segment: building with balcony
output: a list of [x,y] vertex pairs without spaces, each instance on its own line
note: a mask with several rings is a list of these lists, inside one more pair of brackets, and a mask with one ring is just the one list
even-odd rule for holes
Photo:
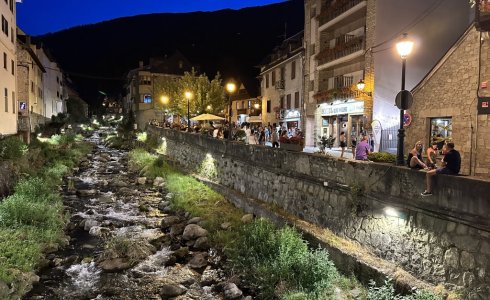
[[48,121],[52,116],[56,116],[60,113],[66,113],[66,101],[67,95],[64,89],[64,76],[60,67],[48,50],[38,44],[36,47],[36,53],[40,60],[46,71],[43,75],[43,81],[44,116]]
[[0,135],[11,135],[17,133],[17,111],[16,76],[17,66],[15,29],[16,27],[16,0],[0,1],[1,30],[0,35],[0,81],[0,93],[2,101],[0,112]]
[[[231,112],[231,120],[235,125],[240,126],[243,122],[251,123],[262,124],[262,104],[261,97],[252,97],[246,89],[244,85],[240,83],[238,91],[230,97],[232,107]],[[226,110],[228,113],[229,109],[229,105]]]
[[275,123],[287,129],[299,129],[304,130],[304,123],[303,118],[304,114],[303,87],[304,74],[303,72],[304,56],[303,39],[304,33],[300,32],[286,39],[278,46],[274,49],[272,53],[263,60],[260,67],[261,94],[262,100],[262,123],[266,125],[272,125]]
[[[323,135],[337,137],[344,131],[348,137],[357,136],[362,132],[366,131],[372,118],[372,111],[373,107],[372,94],[374,80],[372,55],[367,50],[374,44],[375,9],[376,1],[348,0],[336,0],[318,1],[305,1],[306,24],[305,29],[305,39],[307,47],[305,72],[306,76],[305,85],[307,103],[306,108],[306,142],[307,146],[313,146],[318,137]],[[359,91],[356,85],[360,82],[364,82],[364,90],[369,92]]]
[[[321,135],[338,136],[343,131],[350,137],[364,131],[375,133],[375,149],[392,152],[396,151],[397,131],[399,124],[399,111],[395,105],[394,100],[401,87],[401,57],[397,54],[395,46],[405,32],[416,43],[413,52],[407,60],[406,89],[411,90],[431,69],[467,28],[472,18],[469,4],[458,0],[450,0],[434,3],[423,0],[403,1],[381,0],[305,0],[305,42],[306,54],[305,73],[306,129],[306,144],[312,147]],[[364,90],[358,90],[357,84],[362,79],[364,84]]]
[[193,67],[189,61],[178,51],[169,57],[157,58],[150,58],[149,64],[145,65],[141,60],[139,63],[139,67],[128,72],[126,88],[126,96],[124,100],[124,108],[127,113],[134,112],[138,129],[144,129],[147,123],[152,120],[161,120],[163,117],[163,112],[155,102],[163,95],[155,95],[158,91],[158,87],[164,85],[164,81],[174,80],[183,76],[185,72],[191,72]]

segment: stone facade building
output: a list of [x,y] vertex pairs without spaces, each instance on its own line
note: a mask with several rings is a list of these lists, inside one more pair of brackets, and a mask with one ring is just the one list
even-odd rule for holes
[[261,81],[262,109],[262,122],[264,125],[273,124],[281,125],[284,129],[299,129],[304,130],[304,101],[303,82],[304,58],[303,37],[304,33],[300,32],[284,40],[282,44],[276,47],[272,53],[261,63],[260,77]]
[[144,129],[147,123],[152,120],[161,120],[163,117],[163,112],[161,108],[161,104],[157,103],[162,95],[155,95],[156,91],[160,83],[169,80],[174,80],[183,76],[185,72],[192,72],[192,66],[188,60],[178,51],[171,56],[162,58],[151,58],[147,66],[140,60],[139,67],[128,72],[126,85],[127,93],[124,102],[124,108],[128,111],[134,112],[138,129]]
[[1,63],[0,72],[0,94],[2,102],[0,113],[0,135],[11,135],[17,133],[17,106],[16,83],[17,60],[16,55],[16,37],[15,33],[16,23],[16,0],[0,1],[1,30],[0,35],[0,59]]
[[406,150],[413,146],[416,141],[421,140],[426,146],[435,141],[442,143],[449,140],[453,141],[461,154],[462,160],[461,173],[468,174],[490,178],[490,120],[488,107],[490,94],[488,83],[490,79],[490,40],[487,32],[480,32],[476,30],[475,26],[471,26],[454,45],[431,71],[413,90],[414,98],[414,103],[409,112],[412,116],[413,120],[407,130]]
[[[375,12],[375,0],[362,1],[340,0],[325,1],[315,0],[306,0],[305,5],[305,18],[306,70],[305,88],[307,101],[306,110],[306,144],[312,147],[319,136],[330,136],[337,137],[344,131],[348,137],[358,135],[369,127],[373,109],[372,98],[374,79],[373,59],[371,53],[365,50],[372,47],[374,42]],[[357,90],[357,84],[364,81],[364,92]]]
[[[262,121],[261,98],[259,97],[252,97],[246,89],[244,85],[240,83],[239,87],[240,86],[235,94],[231,95],[230,99],[232,104],[231,115],[233,124],[239,125],[245,122],[251,123],[255,123],[261,125]],[[226,112],[229,112],[229,104],[226,109]],[[228,113],[226,113],[226,118],[228,121]]]

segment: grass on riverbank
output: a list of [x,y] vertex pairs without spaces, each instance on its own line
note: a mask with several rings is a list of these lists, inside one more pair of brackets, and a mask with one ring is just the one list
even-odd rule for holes
[[0,280],[8,284],[18,282],[23,277],[21,273],[34,272],[42,259],[46,248],[60,242],[63,237],[64,226],[67,219],[64,213],[62,199],[58,191],[58,186],[61,182],[63,176],[69,173],[79,160],[90,151],[91,146],[84,143],[76,143],[76,136],[58,136],[40,143],[34,142],[30,147],[30,155],[24,160],[17,162],[21,172],[29,176],[22,179],[15,185],[15,193],[4,199],[0,204]]

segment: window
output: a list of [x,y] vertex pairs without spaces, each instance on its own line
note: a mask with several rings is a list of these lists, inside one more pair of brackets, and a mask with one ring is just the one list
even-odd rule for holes
[[452,140],[452,117],[442,117],[440,118],[432,118],[431,121],[431,133],[430,131],[431,141],[429,142],[438,142],[437,146],[440,151],[445,143]]
[[9,34],[9,27],[7,19],[2,15],[2,30],[4,33],[4,34],[8,36]]
[[152,103],[152,98],[150,94],[147,94],[143,95],[143,103],[148,103],[146,104]]
[[292,80],[295,79],[296,73],[296,61],[292,61],[291,64],[291,78]]
[[294,103],[295,101],[294,107],[298,109],[300,108],[300,101],[299,92],[295,92],[295,96]]
[[274,69],[271,73],[271,85],[274,86],[275,84],[276,76],[275,71]]
[[140,85],[151,85],[151,77],[149,76],[140,76]]
[[265,87],[268,88],[269,88],[269,74],[265,74]]
[[283,109],[284,107],[284,96],[280,96],[280,108]]
[[287,97],[286,104],[287,102],[287,107],[285,108],[290,109],[291,109],[291,94],[288,94]]
[[267,100],[266,107],[266,111],[267,113],[271,113],[271,100]]
[[12,12],[14,11],[14,0],[9,0],[9,5],[11,13]]
[[12,91],[12,111],[15,115],[16,102],[15,104],[15,93],[16,92]]
[[14,60],[11,60],[11,74],[14,75],[15,75],[15,64]]
[[8,99],[8,89],[6,88],[4,88],[5,104],[5,112],[8,112],[8,104],[9,106]]
[[16,43],[14,41],[14,37],[15,37],[13,28],[11,28],[11,42],[14,43]]
[[281,80],[285,80],[285,67],[282,67],[280,70],[280,78]]
[[7,68],[7,55],[4,51],[3,56],[3,65],[6,70]]
[[31,81],[31,93],[34,93],[34,83],[35,82]]

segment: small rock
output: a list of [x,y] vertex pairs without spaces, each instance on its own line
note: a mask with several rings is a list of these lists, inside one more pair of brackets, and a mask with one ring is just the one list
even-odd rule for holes
[[171,227],[169,235],[174,236],[182,235],[182,234],[184,231],[184,224],[176,224]]
[[111,259],[105,260],[99,263],[99,267],[105,272],[109,273],[118,272],[124,270],[125,270],[131,267],[131,264],[129,263],[127,258],[114,258],[116,259]]
[[86,231],[90,231],[92,227],[98,226],[100,225],[98,221],[93,219],[86,219],[85,223],[84,224],[84,230]]
[[201,222],[202,218],[198,217],[195,217],[191,219],[186,223],[189,224],[199,224],[197,223]]
[[48,244],[44,250],[45,253],[48,254],[52,253],[57,252],[59,248],[57,244],[49,244],[49,246]]
[[93,196],[97,194],[97,190],[93,189],[88,189],[90,190],[77,190],[77,192],[76,192],[79,197],[88,197]]
[[190,261],[189,260],[188,266],[193,269],[200,269],[205,267],[206,265],[207,267],[207,258],[206,260],[207,253],[201,252],[197,253],[196,252]]
[[224,299],[227,300],[237,299],[241,297],[243,294],[243,292],[233,283],[229,283],[225,285],[224,290]]
[[77,255],[73,255],[69,256],[62,260],[64,261],[61,263],[67,265],[75,263],[79,258]]
[[153,182],[153,186],[159,187],[160,186],[164,183],[164,179],[161,177],[156,177]]
[[223,223],[220,225],[221,229],[226,230],[228,230],[231,226],[232,225],[231,222],[226,222],[224,223]]
[[168,259],[169,260],[165,261],[164,265],[168,267],[168,266],[172,266],[176,264],[177,260],[176,256],[174,255],[170,255],[169,257],[168,255]]
[[201,285],[204,286],[209,286],[218,282],[219,282],[219,275],[217,270],[213,269],[212,270],[210,266],[207,266],[205,270],[203,272],[201,278]]
[[58,267],[62,265],[63,261],[63,259],[61,258],[55,258],[54,260],[53,258],[53,263],[55,267]]
[[171,204],[170,203],[169,201],[163,201],[158,204],[158,209],[162,211]]
[[106,237],[110,235],[110,229],[104,227],[96,226],[92,226],[94,227],[90,228],[89,233],[91,236],[102,237]]
[[144,185],[146,182],[147,178],[145,177],[141,177],[137,178],[137,184],[142,185]]
[[178,224],[176,223],[180,222],[180,218],[176,216],[166,216],[168,217],[164,217],[161,222],[161,228],[164,229],[168,228],[173,225]]
[[165,195],[165,199],[170,201],[171,200],[173,199],[173,194],[171,193],[169,193]]
[[209,247],[209,241],[207,237],[201,237],[197,239],[194,244],[194,248],[201,250],[207,250]]
[[183,239],[188,240],[189,240],[198,239],[196,238],[207,236],[208,234],[207,230],[204,229],[198,225],[194,224],[190,224],[186,226],[183,233]]
[[113,182],[113,185],[116,187],[126,187],[129,185],[125,182],[120,180],[117,180]]
[[166,299],[182,295],[183,294],[187,291],[185,287],[178,285],[174,285],[166,284],[162,286],[160,290],[160,296],[164,299]]
[[248,214],[244,215],[241,219],[242,223],[250,223],[252,222],[254,217],[253,218],[253,214]]
[[180,259],[186,257],[189,253],[189,248],[185,247],[182,247],[180,248],[176,250],[175,250],[173,254],[178,258]]
[[98,198],[98,200],[99,202],[104,204],[111,203],[115,202],[115,199],[112,197],[108,195],[103,195]]

